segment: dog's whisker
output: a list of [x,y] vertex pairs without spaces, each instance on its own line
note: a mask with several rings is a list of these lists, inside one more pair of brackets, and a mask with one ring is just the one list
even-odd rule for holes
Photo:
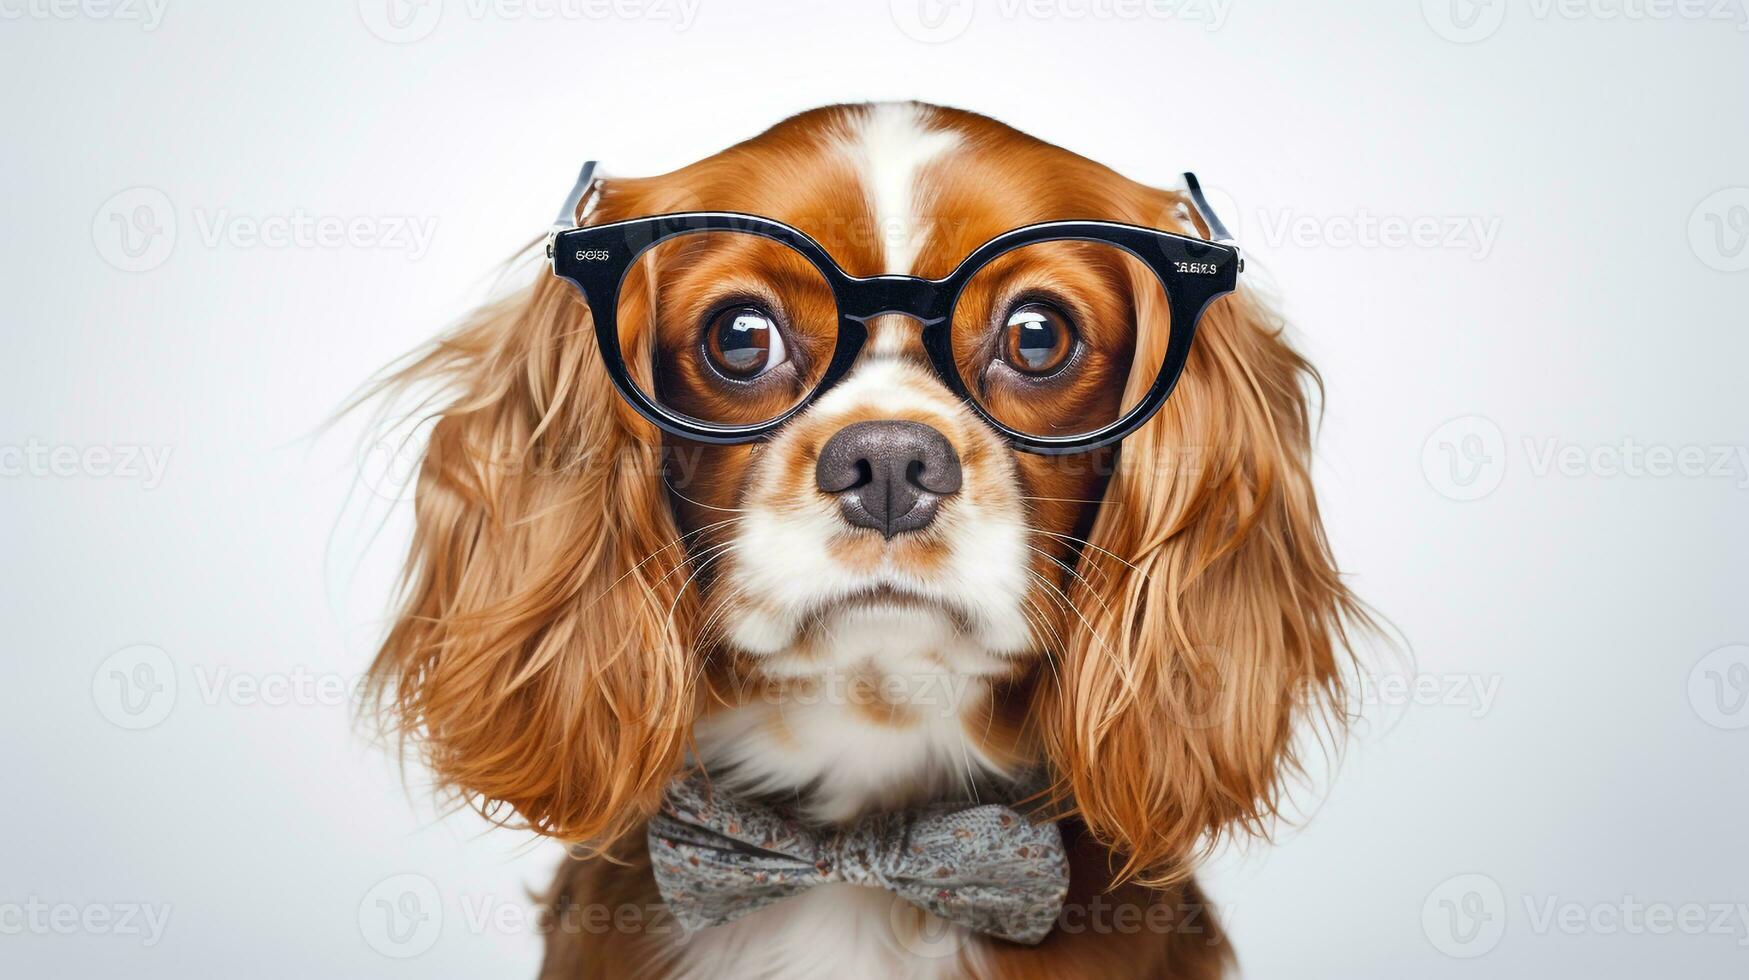
[[[714,599],[715,608],[709,615],[700,628],[694,642],[694,649],[699,653],[698,662],[692,675],[691,683],[696,685],[710,664],[709,652],[713,650],[717,640],[713,635],[713,631],[726,623],[736,601],[744,595],[743,590],[737,587],[730,587],[726,594]],[[726,634],[722,637],[726,642]]]
[[[690,553],[685,561],[680,562],[654,583],[658,585],[666,581],[678,572],[687,568],[692,564],[701,560],[705,560],[709,563],[708,559],[716,557],[734,547],[735,543],[732,539],[705,548],[699,551]],[[694,570],[694,575],[703,570],[701,566]]]
[[1073,579],[1091,588],[1093,583],[1077,572],[1073,566],[1063,561],[1048,551],[1028,542],[1024,545],[1032,552],[1060,568]]
[[1081,565],[1098,577],[1100,583],[1111,583],[1112,575],[1103,567],[1098,554],[1090,554],[1084,551],[1076,553],[1076,562],[1067,562],[1029,540],[1025,543],[1030,548],[1080,577],[1083,582],[1092,587],[1094,582],[1080,573],[1076,566]]
[[708,531],[737,523],[745,518],[731,518],[703,526],[680,535],[673,541],[653,551],[638,562],[630,569],[616,579],[590,603],[591,608],[612,592],[628,578],[634,575],[647,564],[662,554],[678,546],[683,546],[687,539],[700,535]]
[[751,508],[728,508],[705,503],[689,497],[682,493],[664,478],[664,485],[667,490],[682,500],[701,508],[729,513],[743,514],[752,512]]
[[[677,627],[674,618],[675,613],[684,597],[688,587],[713,563],[714,559],[727,551],[733,544],[733,540],[714,547],[714,552],[695,568],[682,583],[669,606],[662,613],[661,620],[673,627]],[[688,567],[691,562],[682,562],[655,583],[660,584],[673,576],[676,572]],[[652,591],[645,591],[645,599],[655,605],[655,600]]]
[[1030,573],[1049,590],[1062,598],[1063,602],[1070,611],[1074,613],[1088,633],[1098,644],[1102,652],[1106,654],[1117,668],[1124,681],[1126,688],[1133,692],[1135,688],[1134,670],[1131,665],[1113,650],[1103,634],[1089,621],[1064,593],[1046,578],[1029,568]]
[[961,760],[964,770],[964,783],[967,790],[971,793],[973,802],[981,804],[981,800],[976,786],[976,774],[971,762],[969,747],[963,725],[956,726]]
[[[1022,611],[1032,625],[1042,624],[1059,649],[1063,644],[1062,638],[1048,617],[1029,599],[1022,599]],[[1040,643],[1040,654],[1047,666],[1061,696],[1066,693],[1061,676],[1056,665],[1056,651],[1041,638]]]
[[720,639],[727,640],[726,632],[719,637],[711,631],[720,628],[725,628],[729,618],[735,610],[738,602],[746,596],[745,590],[738,586],[730,585],[719,595],[714,594],[711,603],[712,609],[698,631],[697,646],[702,649],[713,646]]
[[1111,607],[1105,600],[1093,583],[1078,573],[1075,569],[1046,552],[1028,543],[1027,547],[1058,566],[1071,577],[1072,581],[1078,581],[1085,586],[1087,591],[1108,615],[1112,613]]
[[1051,643],[1061,644],[1061,638],[1051,624],[1047,615],[1030,598],[1022,597],[1019,608],[1023,617],[1027,619],[1034,644],[1041,652],[1046,652]]
[[[707,561],[684,582],[674,601],[667,610],[666,617],[667,621],[672,624],[674,613],[688,585],[701,574],[716,556]],[[693,670],[689,676],[686,686],[688,690],[695,690],[708,665],[708,658],[704,656],[699,656]],[[695,650],[698,649],[695,639]]]
[[[1046,597],[1050,599],[1053,605],[1060,610],[1069,611],[1069,604],[1060,591],[1053,588],[1046,592]],[[1035,571],[1027,569],[1029,576],[1037,581],[1042,585],[1049,585],[1048,580]]]
[[668,622],[672,623],[674,614],[688,587],[713,564],[722,557],[734,551],[737,543],[732,540],[715,547],[708,552],[708,557],[685,579],[677,592],[664,617]]
[[1094,551],[1122,564],[1146,578],[1148,577],[1145,571],[1131,562],[1103,548],[1093,544],[1085,539],[1040,528],[1032,528],[1032,532],[1042,534],[1093,549]]

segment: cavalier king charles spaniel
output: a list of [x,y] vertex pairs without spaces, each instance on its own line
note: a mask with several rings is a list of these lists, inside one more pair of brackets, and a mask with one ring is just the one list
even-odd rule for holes
[[546,977],[1218,977],[1234,958],[1191,872],[1215,842],[1269,831],[1292,773],[1302,720],[1340,722],[1349,629],[1366,615],[1340,579],[1321,527],[1309,469],[1313,369],[1284,341],[1282,324],[1237,277],[1238,255],[1194,194],[1138,184],[1099,164],[970,112],[905,103],[822,107],[667,176],[586,179],[557,236],[556,272],[483,310],[392,377],[390,385],[444,390],[420,468],[404,601],[372,669],[385,718],[460,801],[571,846],[545,906]]

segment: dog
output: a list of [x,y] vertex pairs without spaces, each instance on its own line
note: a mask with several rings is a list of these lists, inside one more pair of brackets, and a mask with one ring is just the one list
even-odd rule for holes
[[[1159,338],[1188,330],[1129,268],[1014,259],[959,284],[952,351],[928,353],[918,319],[876,304],[858,319],[855,360],[834,363],[832,296],[766,301],[769,283],[819,276],[780,243],[750,240],[728,259],[683,241],[671,256],[630,260],[606,339],[594,335],[605,313],[555,275],[488,306],[397,373],[389,384],[447,390],[420,463],[405,597],[371,671],[387,723],[407,737],[442,784],[486,815],[572,845],[546,901],[544,977],[1219,977],[1235,958],[1192,872],[1209,847],[1228,837],[1267,834],[1298,761],[1296,732],[1339,727],[1349,632],[1365,612],[1337,574],[1308,473],[1316,373],[1285,341],[1281,320],[1242,282],[1197,312],[1193,342],[1165,402],[1123,438],[1079,451],[1017,449],[1008,429],[1090,430],[1109,422],[1160,372]],[[914,102],[821,107],[664,177],[588,179],[569,221],[585,229],[679,213],[749,214],[781,223],[817,245],[859,290],[945,280],[984,242],[1039,222],[1102,221],[1207,242],[1219,229],[1184,191],[1157,189],[977,114]],[[658,820],[676,818],[675,785],[701,775],[707,800],[748,800],[813,835],[968,807],[1052,835],[1055,858],[996,862],[994,873],[1064,879],[1044,903],[1048,931],[1019,941],[970,926],[868,881],[838,876],[700,929],[681,922],[664,874],[693,873]],[[657,402],[677,420],[749,413],[781,421],[739,442],[651,420]],[[1030,283],[981,336],[983,305],[1006,303],[1005,276]],[[828,368],[839,375],[825,390],[806,390]]]

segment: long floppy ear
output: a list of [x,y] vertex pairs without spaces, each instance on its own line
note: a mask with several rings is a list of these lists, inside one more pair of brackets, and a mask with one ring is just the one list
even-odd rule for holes
[[370,671],[386,724],[414,743],[442,784],[495,820],[515,820],[560,839],[604,846],[636,825],[654,806],[681,756],[695,705],[689,646],[695,594],[683,591],[685,554],[662,485],[660,439],[617,396],[601,363],[588,310],[570,285],[543,274],[533,286],[486,309],[388,382],[398,390],[440,384],[453,394],[434,426],[418,478],[415,531],[401,610]]
[[[1311,421],[1308,399],[1316,372],[1283,341],[1280,321],[1244,288],[1215,303],[1204,315],[1189,362],[1171,399],[1156,417],[1125,441],[1081,560],[1087,571],[1070,595],[1083,620],[1062,651],[1061,682],[1039,685],[1046,750],[1089,829],[1123,858],[1119,877],[1162,882],[1187,874],[1195,857],[1227,831],[1265,833],[1278,808],[1284,777],[1298,769],[1293,740],[1296,719],[1308,713],[1337,717],[1347,622],[1365,622],[1365,613],[1340,580],[1323,534],[1309,474]],[[1163,344],[1169,318],[1159,303],[1142,304],[1143,336]]]

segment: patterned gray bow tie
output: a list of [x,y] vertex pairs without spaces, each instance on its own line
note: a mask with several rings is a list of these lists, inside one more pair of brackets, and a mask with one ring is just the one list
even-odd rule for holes
[[649,823],[648,842],[655,878],[667,906],[687,931],[723,924],[821,884],[841,882],[880,887],[944,919],[987,934],[1030,945],[1043,939],[1057,920],[1067,889],[1069,869],[1056,823],[1033,823],[1007,806],[943,804],[865,817],[844,829],[809,828],[787,810],[714,792],[702,774],[694,774],[671,785],[662,811]]

